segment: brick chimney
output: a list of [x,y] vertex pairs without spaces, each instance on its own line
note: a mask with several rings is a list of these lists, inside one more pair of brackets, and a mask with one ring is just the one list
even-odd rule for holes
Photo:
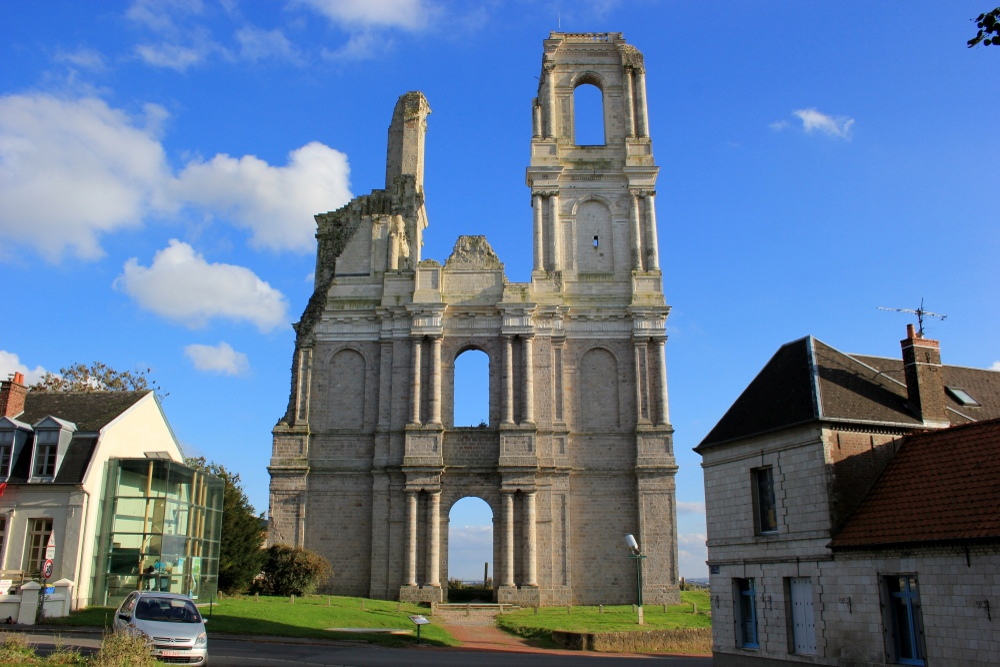
[[915,333],[913,324],[908,324],[907,329],[907,338],[901,341],[902,352],[907,390],[909,402],[925,425],[946,426],[950,424],[946,410],[946,401],[940,353],[940,345],[938,341],[923,338],[921,334]]
[[9,380],[0,382],[0,417],[16,417],[24,411],[25,399],[28,390],[24,384],[24,375],[19,372],[15,372]]

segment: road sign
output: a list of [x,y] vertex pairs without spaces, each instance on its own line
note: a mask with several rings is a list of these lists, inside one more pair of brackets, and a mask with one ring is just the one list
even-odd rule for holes
[[45,558],[48,560],[53,560],[55,556],[55,548],[56,546],[54,538],[54,531],[49,536],[49,537],[45,554]]
[[53,559],[46,559],[43,566],[42,571],[43,577],[46,581],[52,576],[54,567]]

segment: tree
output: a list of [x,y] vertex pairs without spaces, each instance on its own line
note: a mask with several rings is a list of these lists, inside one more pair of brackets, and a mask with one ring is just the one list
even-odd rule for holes
[[304,595],[315,591],[319,584],[329,579],[333,574],[332,568],[326,558],[312,551],[283,544],[271,545],[266,551],[267,557],[260,578],[254,584],[255,591],[268,595]]
[[981,14],[974,20],[978,29],[977,35],[966,43],[970,49],[980,43],[987,46],[992,44],[1000,47],[1000,6],[991,11]]
[[242,487],[239,474],[230,471],[220,464],[207,462],[204,457],[186,458],[187,465],[221,478],[225,484],[224,489],[218,585],[220,591],[229,594],[246,592],[261,570],[267,556],[263,548],[265,538],[262,516],[257,516]]
[[48,372],[37,382],[27,388],[33,392],[108,391],[138,391],[152,389],[161,399],[168,395],[161,392],[160,387],[149,378],[150,369],[131,371],[119,371],[101,362],[94,361],[89,366],[79,362],[60,369],[58,374]]

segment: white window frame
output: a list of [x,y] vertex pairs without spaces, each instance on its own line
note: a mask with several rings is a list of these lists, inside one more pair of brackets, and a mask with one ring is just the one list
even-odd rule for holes
[[[36,430],[32,460],[31,479],[37,481],[50,481],[55,478],[58,461],[59,447],[62,432],[58,429],[45,428]],[[39,471],[44,462],[44,471]]]
[[[0,431],[0,481],[5,480],[9,478],[13,462],[15,446],[17,436],[15,429],[4,429]],[[7,458],[6,465],[2,459]]]

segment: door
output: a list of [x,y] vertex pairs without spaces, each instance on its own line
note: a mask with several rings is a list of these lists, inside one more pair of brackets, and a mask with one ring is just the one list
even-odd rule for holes
[[811,578],[807,577],[789,578],[789,590],[791,605],[793,653],[811,655],[816,654],[816,645]]

